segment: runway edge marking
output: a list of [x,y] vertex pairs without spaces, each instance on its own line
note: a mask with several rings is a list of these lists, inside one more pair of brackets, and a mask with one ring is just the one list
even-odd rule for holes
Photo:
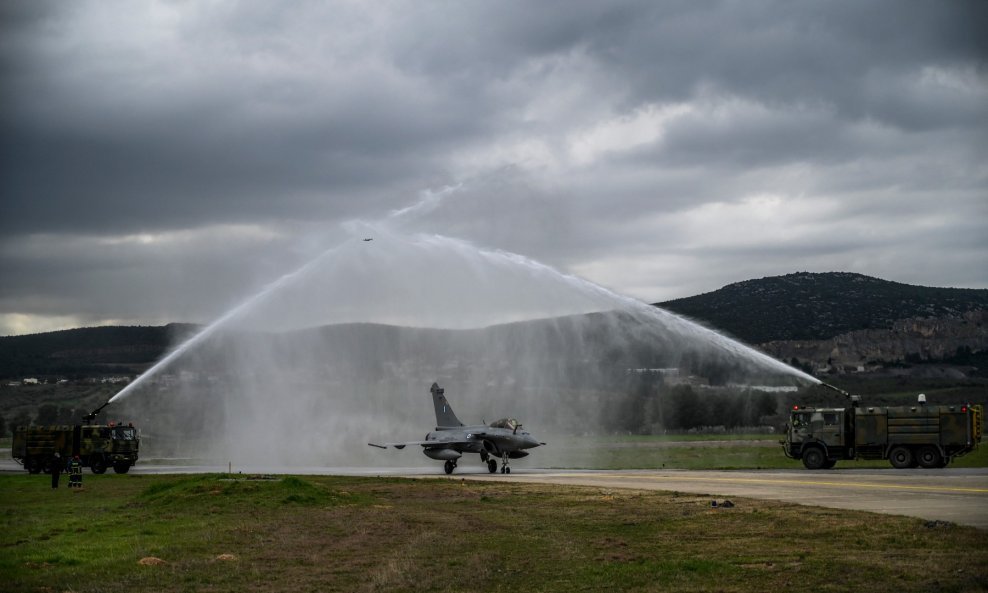
[[791,485],[831,486],[842,488],[852,488],[856,487],[880,489],[910,490],[949,493],[965,493],[988,494],[988,488],[974,488],[887,484],[860,482],[850,483],[810,480],[790,480],[747,478],[730,478],[671,476],[638,475],[603,473],[597,474],[575,473],[547,474],[546,478],[558,477],[563,478],[591,478],[596,477],[656,481],[687,481],[737,483],[761,483]]

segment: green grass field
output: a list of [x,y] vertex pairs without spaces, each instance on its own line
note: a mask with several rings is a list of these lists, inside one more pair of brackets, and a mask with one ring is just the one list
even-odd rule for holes
[[180,591],[723,591],[727,592],[802,591],[983,591],[988,589],[988,531],[915,519],[739,499],[734,508],[711,508],[710,496],[464,481],[446,478],[419,480],[321,477],[285,477],[259,480],[229,479],[223,475],[165,476],[86,474],[84,491],[51,490],[45,476],[0,475],[0,590],[105,592]]
[[[534,451],[532,464],[540,465],[539,456],[544,456],[551,467],[589,469],[802,469],[802,462],[786,458],[779,442],[780,436],[750,434],[746,435],[688,435],[597,437],[582,439],[566,438],[550,440],[549,449]],[[971,453],[955,459],[949,467],[963,468],[988,467],[988,446],[981,445]],[[888,461],[841,460],[836,464],[837,469],[891,468]],[[566,451],[565,455],[557,457],[556,450]]]

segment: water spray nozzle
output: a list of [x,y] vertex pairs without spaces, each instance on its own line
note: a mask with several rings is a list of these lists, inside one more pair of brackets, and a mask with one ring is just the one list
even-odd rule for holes
[[824,382],[820,382],[820,385],[826,388],[830,389],[839,393],[843,395],[850,400],[851,395],[846,391],[834,386]]
[[102,409],[106,407],[112,399],[112,397],[105,402],[97,408],[90,413],[84,416],[83,419],[86,424],[91,424],[95,419]]

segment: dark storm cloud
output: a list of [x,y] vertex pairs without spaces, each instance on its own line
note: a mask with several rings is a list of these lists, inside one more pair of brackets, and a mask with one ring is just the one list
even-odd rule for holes
[[[988,17],[988,10],[977,2],[957,3],[948,6],[918,2],[886,3],[833,2],[804,5],[789,2],[749,3],[688,3],[684,10],[667,12],[659,6],[648,15],[631,21],[627,34],[611,37],[616,43],[600,53],[618,67],[637,73],[628,79],[641,96],[661,96],[682,100],[690,97],[700,85],[708,84],[729,93],[757,98],[769,105],[822,102],[835,107],[842,116],[853,118],[868,116],[897,121],[907,128],[917,125],[916,120],[896,118],[897,110],[887,111],[886,100],[914,98],[911,92],[902,97],[893,87],[888,94],[881,92],[887,83],[914,71],[918,65],[983,65],[988,47],[981,30]],[[929,104],[928,111],[943,113],[942,105]]]
[[295,48],[280,43],[281,34],[250,20],[250,15],[217,22],[215,14],[205,22],[175,25],[179,37],[200,35],[219,38],[202,44],[213,53],[201,54],[180,40],[151,38],[148,44],[165,55],[121,55],[140,42],[95,37],[82,40],[96,47],[77,46],[52,37],[80,35],[67,15],[56,15],[17,37],[8,52],[16,61],[6,69],[9,83],[3,120],[4,190],[10,197],[4,215],[5,227],[31,231],[54,229],[172,228],[245,217],[353,216],[352,198],[373,201],[390,182],[417,187],[439,168],[432,160],[437,149],[482,130],[486,122],[466,109],[387,68],[375,68],[375,56],[354,56],[342,78],[329,60],[321,63],[318,48]]
[[[414,218],[415,229],[465,237],[480,244],[518,251],[650,301],[683,296],[738,280],[802,269],[843,269],[925,284],[985,286],[988,239],[975,227],[985,219],[988,94],[988,5],[982,2],[712,2],[547,2],[360,4],[303,1],[292,6],[229,2],[198,4],[16,1],[0,5],[0,233],[0,267],[20,281],[0,290],[0,316],[79,318],[207,318],[242,293],[317,252],[347,219],[375,220],[430,195],[441,195],[436,207]],[[176,279],[193,288],[170,306],[167,285]],[[917,272],[909,258],[930,263]]]

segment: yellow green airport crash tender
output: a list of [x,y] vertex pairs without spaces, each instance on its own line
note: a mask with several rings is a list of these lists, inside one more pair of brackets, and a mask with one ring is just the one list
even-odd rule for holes
[[31,473],[51,472],[53,463],[63,463],[70,458],[78,456],[84,467],[89,467],[94,474],[104,474],[109,466],[118,474],[126,473],[137,462],[139,446],[139,431],[131,424],[125,425],[111,422],[103,425],[91,424],[96,416],[107,404],[103,405],[84,417],[84,425],[20,426],[16,428],[13,435],[11,456]]
[[918,467],[927,468],[942,468],[955,458],[975,450],[981,441],[983,428],[983,411],[980,405],[963,404],[949,405],[927,405],[925,395],[920,394],[915,405],[897,406],[862,406],[859,397],[824,383],[825,387],[836,390],[850,399],[852,406],[845,408],[820,408],[793,406],[782,443],[786,457],[802,461],[807,469],[830,469],[840,460],[867,459],[886,459],[897,469]]

